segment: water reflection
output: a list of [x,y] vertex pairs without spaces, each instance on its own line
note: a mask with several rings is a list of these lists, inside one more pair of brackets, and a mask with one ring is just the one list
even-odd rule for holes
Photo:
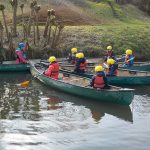
[[[148,93],[149,87],[143,88],[137,88],[137,93],[135,96],[131,107],[107,103],[96,102],[96,101],[79,98],[65,94],[49,88],[45,86],[36,80],[32,80],[30,87],[26,89],[20,87],[15,84],[30,79],[31,75],[22,74],[21,76],[17,74],[16,75],[12,74],[7,76],[0,74],[0,116],[1,114],[0,123],[0,149],[4,150],[31,149],[33,150],[40,149],[101,149],[122,149],[126,150],[126,146],[135,149],[149,148],[149,126],[150,102],[150,98],[147,93]],[[131,111],[130,107],[135,108]],[[133,120],[133,113],[134,115],[134,123]]]
[[[13,150],[17,148],[16,147],[24,145],[45,145],[50,143],[45,138],[50,138],[55,139],[56,133],[61,133],[65,134],[69,132],[77,132],[81,130],[85,130],[95,128],[95,125],[100,124],[103,118],[107,115],[113,116],[115,120],[115,118],[122,121],[123,120],[126,122],[133,122],[131,108],[128,106],[115,105],[106,103],[102,103],[90,100],[87,100],[68,95],[46,87],[39,82],[35,80],[32,81],[29,88],[22,88],[16,85],[24,80],[30,79],[30,75],[21,74],[21,76],[17,74],[7,75],[1,75],[0,94],[0,142],[2,142],[1,146],[8,147],[8,149],[12,146],[14,146]],[[62,143],[56,140],[56,141],[51,141],[55,146],[55,142]],[[44,138],[47,141],[41,142]],[[64,144],[67,141],[63,141]],[[13,80],[10,79],[13,77]]]
[[[14,74],[10,76],[9,75],[5,78],[6,76],[7,75],[2,75],[0,76],[4,78],[0,81],[5,81],[6,83],[2,83],[0,93],[1,93],[0,98],[0,103],[1,109],[0,114],[2,119],[9,119],[22,118],[32,120],[39,120],[41,116],[39,112],[41,109],[54,110],[58,110],[56,109],[62,110],[67,112],[67,107],[65,111],[64,108],[65,104],[67,106],[67,103],[71,103],[69,110],[70,114],[75,112],[72,112],[71,108],[81,107],[83,110],[83,107],[89,109],[91,114],[91,116],[94,120],[94,121],[98,123],[102,117],[106,114],[109,114],[121,119],[132,122],[133,121],[132,117],[132,113],[130,108],[129,106],[113,105],[113,104],[97,102],[92,100],[87,100],[68,95],[60,92],[58,92],[52,89],[48,88],[37,81],[33,81],[31,86],[29,88],[25,89],[17,86],[16,83],[19,83],[24,80],[29,78],[31,77],[27,74],[26,76],[23,75]],[[7,79],[7,83],[6,80],[4,80]]]
[[[131,110],[129,106],[125,106],[121,105],[106,103],[99,102],[92,100],[84,99],[73,96],[71,96],[67,94],[60,92],[58,92],[54,90],[51,88],[47,87],[43,85],[42,89],[44,89],[41,91],[44,91],[44,95],[46,95],[49,97],[48,101],[49,105],[49,109],[54,109],[63,107],[60,105],[58,105],[62,102],[71,102],[75,107],[75,105],[84,107],[90,109],[91,115],[96,122],[99,122],[102,117],[106,114],[108,114],[114,116],[118,118],[126,121],[133,122],[132,114]],[[40,82],[34,82],[34,80],[32,86],[39,86]],[[49,92],[50,90],[50,94]]]

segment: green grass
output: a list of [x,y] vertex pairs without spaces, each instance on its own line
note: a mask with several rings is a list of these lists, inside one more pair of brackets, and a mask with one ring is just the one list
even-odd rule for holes
[[62,49],[74,47],[74,46],[79,48],[79,50],[83,50],[86,54],[88,56],[102,56],[108,45],[112,45],[114,48],[116,54],[121,54],[125,53],[125,50],[129,48],[134,50],[133,51],[137,58],[142,59],[149,59],[150,55],[150,26],[149,24],[138,25],[134,24],[122,24],[118,25],[114,25],[96,26],[69,26],[65,27],[64,33],[63,44],[60,45]]
[[114,8],[118,16],[119,17],[116,17],[113,15],[111,7],[106,3],[100,2],[102,3],[97,3],[89,2],[89,6],[91,6],[85,10],[87,13],[91,14],[91,16],[96,18],[97,19],[101,20],[101,22],[105,24],[120,23],[124,22],[125,23],[134,23],[134,24],[146,22],[150,22],[150,17],[145,13],[139,10],[136,6],[130,5],[120,5],[122,6],[115,4],[117,3],[113,3]]
[[[66,20],[70,20],[74,26],[66,26],[63,33],[63,39],[60,44],[59,49],[64,50],[75,46],[84,51],[87,56],[103,56],[103,53],[107,46],[108,45],[113,45],[116,54],[120,54],[124,53],[127,48],[133,49],[135,54],[137,58],[149,59],[150,55],[150,17],[145,13],[139,10],[136,6],[130,5],[118,5],[113,2],[113,6],[116,13],[117,13],[117,17],[113,15],[112,10],[108,3],[104,0],[100,3],[93,2],[89,0],[50,0],[48,5],[46,0],[38,0],[38,3],[42,5],[42,8],[48,8],[52,5],[57,7],[55,8],[64,8],[59,12],[55,13],[59,15]],[[2,3],[6,4],[6,16],[10,18],[12,15],[12,11],[10,5],[7,1],[3,0]],[[27,6],[25,11],[29,11]],[[0,21],[1,19],[1,12],[0,14]],[[81,25],[83,26],[78,26]]]

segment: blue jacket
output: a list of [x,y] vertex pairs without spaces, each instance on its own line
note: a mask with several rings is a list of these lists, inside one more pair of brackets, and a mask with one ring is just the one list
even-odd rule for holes
[[116,76],[117,74],[118,64],[116,63],[112,65],[109,65],[109,70],[108,68],[107,76]]

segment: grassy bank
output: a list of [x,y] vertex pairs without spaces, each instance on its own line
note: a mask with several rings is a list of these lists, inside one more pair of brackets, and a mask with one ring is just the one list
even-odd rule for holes
[[[59,44],[56,49],[51,50],[49,45],[44,46],[45,40],[43,37],[43,33],[44,27],[40,27],[40,36],[39,46],[33,44],[33,31],[28,40],[30,45],[29,58],[39,58],[45,54],[50,55],[55,55],[60,57],[64,57],[64,51],[68,49],[69,51],[72,47],[76,47],[85,52],[86,56],[97,57],[102,57],[107,45],[112,45],[114,48],[116,54],[120,54],[124,53],[127,48],[133,49],[137,59],[149,60],[150,54],[150,23],[150,17],[144,12],[138,9],[138,7],[129,4],[125,5],[119,5],[115,3],[115,1],[111,0],[111,6],[107,1],[104,0],[99,3],[89,0],[50,0],[48,3],[47,0],[38,0],[38,4],[42,5],[39,13],[39,17],[40,25],[44,25],[46,20],[47,14],[47,9],[52,8],[56,10],[56,17],[59,21],[63,21],[65,26],[62,37],[60,41],[58,41]],[[13,48],[11,52],[4,37],[4,46],[5,50],[0,50],[0,56],[5,54],[7,59],[12,59],[12,56],[14,56],[15,48],[22,38],[23,32],[21,27],[18,22],[17,29],[20,37],[13,37]],[[6,6],[5,13],[7,21],[10,21],[12,17],[12,9],[8,1],[1,0],[0,4],[1,3]],[[29,1],[24,1],[25,5],[25,9],[24,11],[26,17],[30,14],[30,4],[31,0],[27,0]],[[22,14],[18,7],[18,15]],[[1,12],[0,14],[0,22],[2,19]],[[20,0],[19,4],[22,2]],[[9,30],[10,32],[10,25]]]
[[120,54],[124,53],[127,48],[129,48],[133,49],[135,54],[137,58],[142,59],[149,59],[150,55],[150,25],[148,24],[138,24],[140,25],[134,24],[114,24],[116,25],[111,25],[91,26],[69,26],[65,27],[63,38],[60,47],[61,49],[65,49],[73,47],[78,47],[80,51],[81,50],[85,52],[87,56],[102,56],[105,49],[106,49],[107,45],[113,45],[116,54]]

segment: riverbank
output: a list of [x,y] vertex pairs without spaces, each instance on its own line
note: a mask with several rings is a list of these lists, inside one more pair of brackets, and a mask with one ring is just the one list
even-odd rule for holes
[[[27,51],[29,59],[30,58],[41,58],[45,56],[56,55],[54,56],[61,57],[65,57],[67,52],[73,47],[77,47],[79,51],[83,51],[84,52],[86,57],[90,57],[94,58],[97,57],[102,58],[104,55],[106,48],[108,45],[112,45],[114,49],[115,54],[117,55],[124,54],[126,49],[128,48],[133,49],[136,59],[139,60],[145,61],[149,60],[150,55],[149,50],[150,52],[150,42],[149,44],[150,38],[150,25],[148,24],[127,24],[124,23],[120,24],[109,25],[89,26],[66,26],[63,31],[56,49],[50,49],[49,46],[44,47],[43,43],[44,43],[43,33],[44,27],[40,25],[40,42],[38,47],[34,45],[32,37],[28,39],[28,40],[30,47],[28,51]],[[8,49],[8,44],[6,41],[4,44],[4,48],[1,52],[6,55],[5,57],[9,56],[9,60],[14,59],[15,57],[15,48],[22,38],[22,34],[21,31],[17,38],[16,36],[13,40],[13,51],[10,52]]]

